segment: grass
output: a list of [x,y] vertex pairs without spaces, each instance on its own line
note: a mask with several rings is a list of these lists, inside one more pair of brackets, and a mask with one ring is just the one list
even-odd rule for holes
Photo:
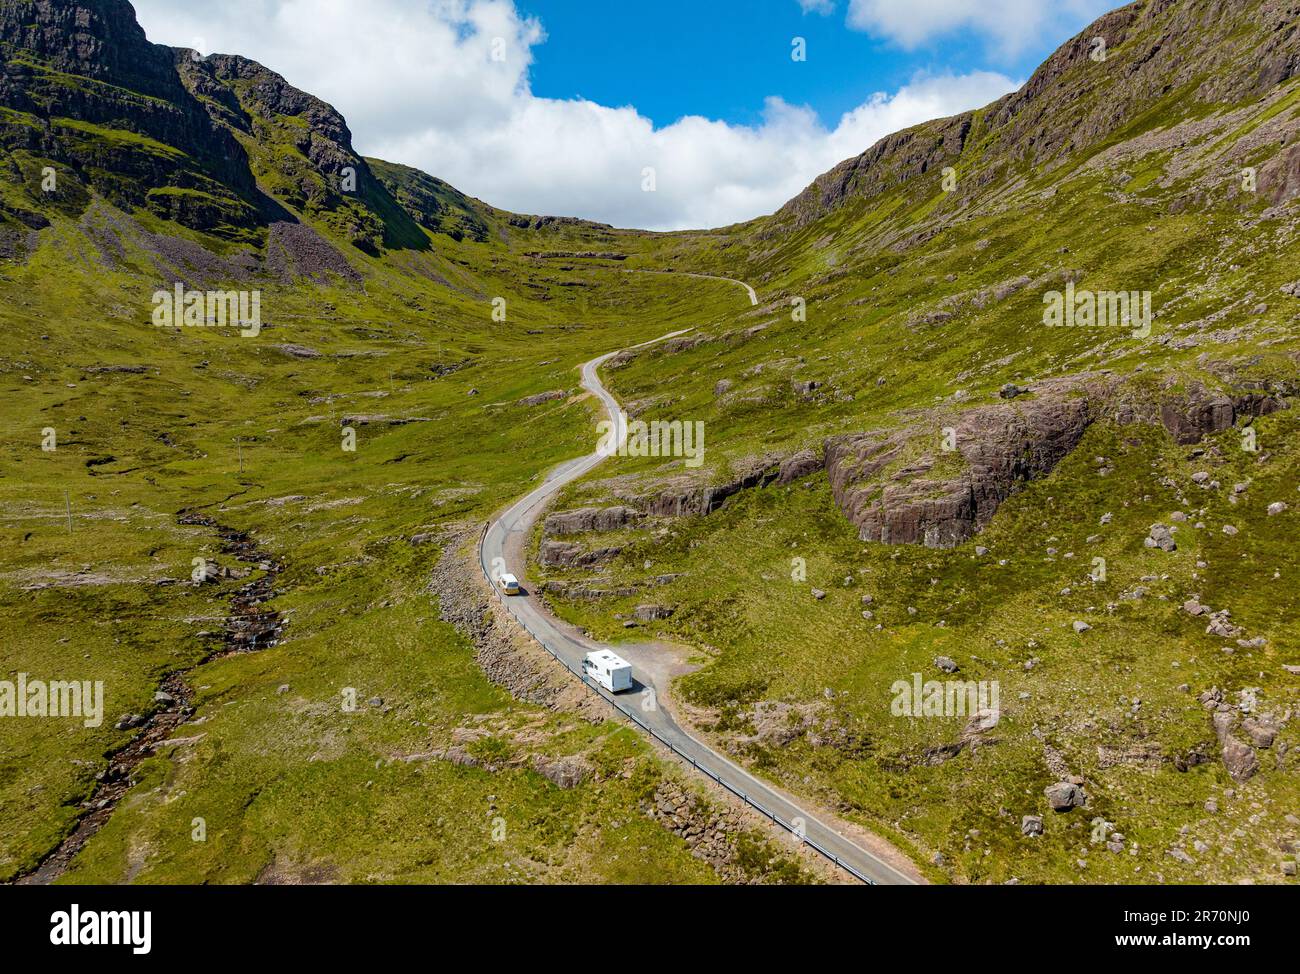
[[[583,360],[685,327],[707,340],[687,349],[652,348],[604,377],[637,418],[705,422],[705,467],[649,458],[612,460],[564,492],[561,509],[657,490],[668,477],[721,484],[758,458],[772,461],[840,434],[916,426],[906,459],[935,452],[924,425],[994,400],[1001,385],[1104,369],[1125,377],[1136,403],[1158,404],[1193,387],[1293,394],[1300,305],[1279,290],[1295,279],[1295,207],[1224,189],[1223,174],[1244,161],[1263,168],[1292,134],[1294,89],[1263,104],[1198,101],[1195,71],[1141,106],[1111,101],[1104,79],[1136,68],[1144,45],[1127,42],[1060,82],[1078,98],[1041,128],[1074,146],[1057,159],[1011,152],[993,111],[975,115],[953,194],[893,157],[854,178],[880,181],[799,223],[795,210],[722,231],[653,234],[516,218],[407,168],[370,161],[376,182],[345,198],[300,149],[304,119],[260,112],[256,84],[231,87],[254,123],[241,137],[262,190],[346,255],[365,283],[250,281],[264,290],[262,336],[151,326],[149,295],[176,280],[215,277],[112,227],[125,218],[91,188],[103,184],[120,206],[151,187],[162,212],[132,214],[141,226],[235,260],[258,256],[267,236],[244,201],[221,196],[180,150],[125,131],[59,119],[57,130],[87,171],[61,174],[57,198],[39,192],[42,158],[18,151],[3,191],[6,212],[40,211],[52,220],[29,259],[0,266],[0,325],[11,339],[0,360],[1,669],[106,682],[105,723],[0,720],[0,880],[26,872],[70,829],[109,753],[129,739],[116,718],[147,711],[162,675],[186,669],[198,709],[179,737],[137,768],[137,783],[66,875],[69,882],[711,882],[717,875],[639,809],[667,768],[636,733],[610,720],[591,724],[513,701],[483,678],[468,643],[442,622],[427,580],[439,546],[411,544],[412,535],[473,530],[557,463],[595,447],[594,403],[577,393]],[[863,544],[836,505],[825,476],[739,493],[709,517],[651,521],[626,534],[575,539],[629,545],[597,578],[604,588],[678,575],[635,596],[556,605],[596,637],[627,638],[622,619],[644,600],[676,607],[649,632],[690,646],[698,667],[674,689],[717,745],[786,788],[890,837],[940,879],[962,882],[1274,882],[1281,847],[1295,839],[1295,729],[1289,721],[1248,784],[1228,780],[1199,692],[1253,689],[1267,712],[1295,714],[1296,610],[1297,422],[1292,408],[1255,422],[1262,451],[1244,452],[1235,428],[1196,448],[1176,446],[1156,425],[1099,421],[1054,472],[1011,498],[977,539],[948,551]],[[217,556],[211,533],[176,524],[177,511],[201,506],[284,562],[273,604],[290,622],[281,646],[201,665],[235,582],[197,589],[186,582],[193,558]],[[935,761],[935,750],[959,741],[966,718],[901,719],[890,712],[895,681],[937,677],[939,655],[956,660],[962,680],[999,681],[1003,713],[987,744]],[[1151,336],[1042,327],[1042,295],[1069,279],[1086,289],[1151,290],[1157,315]],[[814,709],[836,728],[825,741],[763,742],[757,704]],[[1213,638],[1180,606],[1192,596],[1231,615],[1262,648]],[[1063,766],[1086,781],[1088,809],[1055,816],[1042,795]],[[562,790],[535,772],[535,758],[577,754],[595,770],[582,786]],[[769,882],[805,879],[753,837],[739,839],[737,858]],[[187,173],[184,187],[122,183],[122,159]],[[735,286],[628,270],[715,272],[754,284],[761,304],[750,309]],[[1143,546],[1148,528],[1186,511],[1172,554]],[[223,239],[169,222],[190,205],[214,213]],[[1119,855],[1090,841],[1093,818],[1105,817],[1127,838]],[[1103,106],[1107,118],[1087,145],[1061,128]],[[468,737],[477,767],[426,757]],[[527,254],[617,252],[626,261],[528,258]],[[1042,838],[1021,835],[1025,814],[1045,814]],[[0,124],[27,134],[32,117],[4,110]],[[1173,763],[1200,747],[1213,759],[1180,772]],[[528,408],[520,399],[556,389],[575,394]],[[357,451],[342,449],[346,416],[356,417]],[[1250,49],[1249,31],[1219,38],[1225,49]],[[1190,476],[1204,468],[1221,484],[1203,491]],[[82,86],[83,80],[44,73],[50,86]],[[1167,855],[1180,842],[1194,865]],[[363,706],[341,708],[348,687]]]
[[[604,582],[623,585],[666,573],[680,578],[623,600],[559,604],[564,615],[602,639],[625,638],[619,617],[644,600],[675,606],[673,617],[650,626],[654,635],[700,648],[703,668],[679,681],[678,692],[741,758],[785,786],[840,806],[868,827],[897,831],[918,850],[942,853],[948,874],[970,882],[1192,882],[1280,876],[1267,842],[1232,837],[1238,827],[1257,837],[1287,832],[1282,816],[1297,800],[1293,775],[1268,770],[1273,755],[1261,752],[1266,771],[1245,787],[1235,787],[1217,761],[1180,773],[1168,762],[1198,745],[1217,755],[1208,716],[1195,699],[1201,691],[1257,686],[1262,709],[1281,713],[1294,706],[1294,681],[1277,664],[1300,653],[1287,619],[1294,612],[1296,560],[1290,525],[1263,510],[1272,500],[1293,496],[1300,474],[1293,416],[1257,423],[1274,450],[1267,463],[1237,448],[1236,430],[1220,435],[1206,460],[1147,427],[1097,427],[1055,472],[1008,501],[980,539],[949,551],[861,544],[835,508],[822,474],[801,485],[750,492],[708,517],[668,521],[622,554]],[[895,680],[944,679],[933,662],[940,655],[957,660],[962,680],[999,681],[1002,712],[995,743],[933,766],[920,760],[923,751],[958,739],[967,717],[911,719],[890,712]],[[759,700],[798,702],[829,699],[828,709],[866,746],[742,746],[730,732],[747,730],[750,705]],[[1086,778],[1091,799],[1086,815],[1052,816],[1041,793],[1055,779],[1044,763],[1044,743],[1061,752],[1072,772]],[[1231,607],[1234,622],[1270,641],[1261,651],[1205,635],[1205,622],[1181,611],[1193,595],[1215,608]],[[1180,509],[1192,514],[1170,555],[1142,546],[1147,527]],[[1136,856],[1098,851],[1088,838],[1094,816],[1103,816],[1139,848]],[[1214,850],[1187,867],[1166,856],[1185,824]],[[1046,837],[1031,842],[1019,834],[1025,814],[1048,814]],[[1213,492],[1192,486],[1191,474],[1209,464],[1224,486]],[[1252,482],[1237,504],[1227,503],[1234,482]],[[1095,557],[1106,559],[1106,580],[1093,581]],[[1222,810],[1212,817],[1201,808],[1212,797]],[[1095,456],[1106,456],[1111,472],[1100,476]],[[794,558],[806,562],[806,581],[796,576]],[[1230,538],[1218,530],[1226,522],[1241,532]],[[1141,600],[1124,597],[1140,586],[1149,590]],[[861,618],[865,594],[875,618]],[[1078,635],[1075,620],[1093,627]]]
[[[149,257],[128,247],[117,270],[101,265],[76,270],[67,257],[83,245],[78,233],[57,225],[29,264],[9,267],[0,281],[0,314],[20,350],[0,362],[7,434],[0,449],[0,506],[5,549],[0,652],[4,671],[105,681],[105,724],[92,730],[57,720],[1,721],[0,806],[9,825],[0,836],[0,874],[8,879],[32,866],[71,826],[109,752],[131,736],[112,727],[122,714],[147,712],[162,674],[194,666],[210,645],[234,583],[196,589],[187,582],[193,557],[219,558],[210,532],[176,525],[175,512],[197,507],[255,537],[285,563],[273,604],[290,622],[283,645],[192,669],[196,716],[137,770],[138,783],[64,877],[67,882],[246,882],[261,878],[371,882],[709,882],[717,878],[680,840],[646,818],[622,765],[659,767],[647,743],[612,719],[589,728],[514,701],[485,680],[466,641],[441,622],[427,579],[439,546],[412,546],[411,535],[483,521],[549,467],[588,448],[591,406],[581,399],[522,407],[519,398],[556,388],[577,389],[579,362],[685,325],[696,307],[691,295],[669,279],[578,270],[583,289],[556,286],[575,274],[517,259],[503,246],[468,245],[457,256],[474,287],[456,290],[376,264],[366,295],[331,286],[263,286],[264,331],[258,341],[217,329],[160,330],[149,323]],[[489,717],[530,743],[511,745],[523,764],[492,772],[432,759],[402,759],[448,746],[459,727]],[[532,771],[529,756],[565,746],[619,768],[566,792]],[[428,422],[358,424],[356,453],[342,451],[339,423],[347,413],[419,418]],[[491,322],[489,303],[466,292],[513,294],[507,326]],[[302,361],[275,349],[292,341],[321,355]],[[364,702],[355,714],[340,709],[347,686]],[[100,365],[145,366],[141,374],[93,371]],[[57,450],[39,449],[46,427],[57,430]],[[491,823],[504,820],[506,839],[493,841]],[[65,491],[73,508],[72,532],[64,520]],[[196,819],[204,820],[205,841],[192,839]]]

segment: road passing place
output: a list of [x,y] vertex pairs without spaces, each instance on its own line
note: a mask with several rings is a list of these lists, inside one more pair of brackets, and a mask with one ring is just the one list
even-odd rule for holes
[[[583,678],[582,663],[588,653],[611,648],[633,665],[633,689],[615,697],[584,678],[589,688],[697,769],[718,782],[790,832],[792,841],[804,841],[860,880],[874,884],[911,884],[913,880],[798,806],[792,799],[760,780],[685,731],[657,701],[668,688],[656,686],[652,675],[625,646],[615,647],[590,639],[583,632],[553,616],[525,581],[523,594],[505,597],[499,580],[504,573],[526,580],[525,543],[533,524],[557,492],[601,463],[612,451],[606,442],[594,453],[565,462],[548,473],[541,484],[486,526],[479,548],[481,566],[501,603],[532,636],[577,675]],[[601,383],[596,370],[617,352],[610,352],[586,363],[582,368],[582,385],[600,400],[613,423],[618,424],[615,446],[627,435],[619,404]],[[680,330],[634,347],[642,348],[684,333]]]

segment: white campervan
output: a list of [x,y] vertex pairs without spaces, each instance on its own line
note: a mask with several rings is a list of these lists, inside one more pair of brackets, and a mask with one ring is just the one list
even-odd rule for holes
[[630,665],[611,651],[603,650],[587,654],[583,662],[583,671],[610,692],[615,693],[632,688],[632,669]]
[[506,595],[519,595],[522,591],[518,580],[513,574],[503,573],[500,577],[500,582],[502,589]]

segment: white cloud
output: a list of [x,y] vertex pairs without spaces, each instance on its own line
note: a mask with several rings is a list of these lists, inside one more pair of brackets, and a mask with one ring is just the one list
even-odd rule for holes
[[[154,41],[250,56],[338,108],[349,121],[359,152],[418,167],[497,206],[521,212],[580,216],[624,226],[663,229],[716,227],[771,212],[836,163],[865,150],[880,137],[920,121],[983,105],[1018,85],[996,73],[921,77],[892,94],[876,93],[828,129],[811,110],[769,97],[759,124],[746,127],[690,115],[660,129],[632,107],[611,108],[585,100],[537,98],[528,85],[533,46],[545,41],[541,23],[521,17],[511,0],[436,0],[419,6],[396,0],[229,0],[197,10],[182,0],[134,0],[142,25]],[[657,191],[642,192],[644,168],[656,169]],[[494,39],[503,41],[504,60],[493,60]]]
[[804,13],[810,13],[814,12],[824,16],[833,13],[835,9],[836,0],[797,0]]
[[1029,43],[1049,33],[1056,34],[1063,28],[1078,29],[1115,5],[1115,0],[850,0],[847,23],[851,27],[887,37],[910,50],[928,41],[962,31],[973,31],[987,37],[1001,56],[1012,57],[1022,52]]

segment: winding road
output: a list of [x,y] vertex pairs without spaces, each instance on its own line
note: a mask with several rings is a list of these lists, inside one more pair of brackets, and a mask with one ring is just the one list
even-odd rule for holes
[[[713,779],[855,877],[870,884],[912,884],[914,880],[881,857],[801,808],[791,796],[760,780],[687,732],[658,701],[666,697],[672,666],[661,646],[628,644],[610,645],[592,640],[575,627],[555,617],[527,584],[526,548],[529,531],[555,493],[605,460],[610,451],[598,451],[561,464],[547,474],[543,482],[488,525],[479,544],[480,564],[499,601],[535,639],[610,704],[697,769]],[[615,697],[584,677],[580,666],[588,652],[606,648],[613,650],[633,665],[634,688]],[[582,366],[582,386],[599,398],[613,422],[619,424],[617,444],[627,435],[618,401],[602,386],[596,370],[618,351],[597,357]],[[523,595],[504,596],[498,580],[503,573],[514,574],[524,586]],[[684,333],[679,330],[633,347],[642,348]],[[730,281],[747,288],[755,306],[758,298],[744,282]]]

